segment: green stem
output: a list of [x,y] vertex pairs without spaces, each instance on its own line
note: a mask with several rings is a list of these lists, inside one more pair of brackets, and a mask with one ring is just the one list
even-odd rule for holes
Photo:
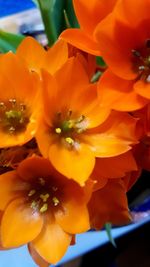
[[56,30],[54,23],[53,16],[53,0],[37,0],[42,19],[44,24],[45,31],[48,41],[48,45],[51,46],[54,44],[57,39],[57,35]]

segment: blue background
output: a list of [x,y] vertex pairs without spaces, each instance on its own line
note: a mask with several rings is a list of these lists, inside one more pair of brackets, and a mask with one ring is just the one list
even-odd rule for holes
[[0,0],[0,17],[6,16],[9,15],[23,11],[24,11],[31,8],[35,7],[34,3],[30,0]]

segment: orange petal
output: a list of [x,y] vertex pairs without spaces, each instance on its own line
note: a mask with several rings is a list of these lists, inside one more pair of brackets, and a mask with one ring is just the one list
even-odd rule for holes
[[128,173],[124,178],[123,176],[122,180],[125,186],[127,193],[137,181],[141,175],[142,171],[143,170],[139,168],[137,171],[135,171]]
[[49,114],[49,117],[54,119],[54,116],[64,108],[71,109],[78,100],[78,98],[85,90],[85,89],[89,84],[89,78],[86,72],[84,67],[78,59],[79,58],[70,58],[63,66],[60,70],[58,70],[54,77],[51,76],[47,73],[43,71],[43,96],[45,109],[45,113]]
[[66,42],[62,40],[58,40],[48,51],[47,50],[46,57],[44,65],[44,69],[45,69],[52,74],[54,74],[58,69],[62,67],[65,62],[67,61],[68,57],[68,46]]
[[29,242],[36,238],[37,236],[41,231],[43,224],[43,218],[35,211],[33,211],[28,204],[26,204],[24,199],[20,198],[15,200],[10,203],[6,209],[2,218],[1,227],[1,238],[3,246],[7,248],[20,246]]
[[[4,90],[2,87],[1,92],[1,98],[3,101],[5,100],[17,98],[17,100],[23,101],[24,103],[29,102],[29,99],[33,101],[39,89],[39,82],[38,77],[34,74],[30,73],[30,72],[24,62],[19,59],[16,55],[11,52],[8,53],[3,55],[0,59],[1,82],[6,83],[7,83],[7,91],[2,91]],[[14,77],[18,77],[16,78],[14,80]],[[8,85],[9,82],[9,87]]]
[[136,171],[137,169],[136,161],[135,160],[131,152],[129,151],[125,153],[115,157],[105,158],[97,158],[96,160],[96,164],[94,170],[93,179],[95,175],[95,181],[97,178],[98,182],[102,177],[107,178],[120,178],[124,176],[127,172]]
[[104,134],[101,134],[86,136],[84,140],[90,145],[92,151],[94,151],[95,158],[96,157],[104,158],[107,157],[113,157],[121,154],[126,152],[131,149],[131,144],[133,143],[129,140],[124,140],[115,136],[110,135],[106,133],[102,133]]
[[137,120],[128,114],[124,113],[118,112],[113,111],[105,122],[97,128],[97,133],[93,133],[86,135],[84,133],[84,142],[87,142],[88,144],[97,157],[112,157],[127,152],[130,148],[131,150],[131,144],[133,144],[137,143],[138,136],[137,138],[136,133],[136,126]]
[[83,144],[79,144],[79,148],[77,150],[73,149],[69,149],[65,147],[65,146],[58,143],[55,144],[51,145],[49,151],[49,158],[52,164],[57,170],[58,171],[69,178],[74,180],[82,186],[83,186],[86,180],[87,180],[91,173],[94,167],[95,161],[92,151],[90,151],[89,147]]
[[0,176],[0,210],[4,210],[7,204],[12,200],[18,197],[21,197],[25,191],[29,189],[29,185],[21,180],[17,174],[16,171],[12,171],[5,173],[1,175]]
[[88,36],[85,32],[79,29],[67,29],[61,33],[60,38],[64,40],[74,46],[86,52],[97,56],[101,54],[99,49],[98,45],[92,36]]
[[149,100],[150,100],[150,96],[149,92],[150,90],[150,86],[149,82],[145,82],[145,81],[140,80],[136,82],[135,81],[134,88],[135,92],[141,96]]
[[57,223],[61,226],[63,230],[71,234],[81,233],[86,231],[89,230],[90,226],[88,210],[86,206],[81,204],[80,206],[80,201],[78,201],[78,202],[72,199],[66,203],[63,203],[64,212],[58,210],[58,212],[55,212],[55,216]]
[[[93,185],[92,181],[88,180],[85,186],[86,187],[81,188],[78,184],[72,182],[65,185],[63,189],[63,198],[61,202],[62,208],[63,209],[59,209],[55,210],[55,216],[56,220],[58,223],[62,228],[62,229],[68,233],[74,234],[79,233],[86,231],[90,228],[89,217],[88,211],[86,205],[90,198],[92,193]],[[73,219],[76,218],[76,220]]]
[[[130,1],[131,0],[126,0],[124,1],[118,1],[115,12],[117,17],[119,18],[123,18],[127,21],[131,28],[132,27],[138,28],[138,27],[142,22],[146,22],[146,26],[147,24],[147,20],[149,20],[149,16],[150,2],[146,0],[138,1],[134,0]],[[146,27],[143,27],[143,33],[146,29]]]
[[34,157],[28,158],[26,159],[21,162],[18,167],[17,172],[20,177],[25,181],[32,181],[32,179],[35,179],[41,177],[48,177],[52,172],[52,167],[49,161],[50,160],[45,159],[41,157],[36,156],[32,156]]
[[73,1],[76,14],[81,27],[83,29],[89,34],[93,33],[94,30],[97,24],[106,16],[112,11],[117,1],[118,0],[110,0],[107,2],[104,0],[95,0],[89,1],[79,0],[75,0]]
[[98,25],[95,31],[95,37],[97,41],[102,55],[105,61],[112,71],[115,74],[120,77],[124,79],[131,80],[136,78],[137,77],[137,73],[133,71],[132,56],[132,52],[131,54],[132,49],[136,49],[138,43],[138,48],[139,46],[139,42],[140,38],[137,35],[135,39],[135,33],[133,29],[123,21],[119,20],[117,20],[114,11],[113,13],[109,15],[100,23]]
[[54,136],[51,134],[50,134],[48,125],[45,122],[43,118],[43,120],[41,119],[38,130],[37,131],[36,136],[36,140],[40,151],[45,158],[48,158],[49,153],[49,149],[51,145],[55,140]]
[[18,47],[17,50],[16,54],[26,62],[29,69],[33,71],[40,72],[40,69],[43,67],[45,59],[46,53],[46,52],[44,49],[34,38],[30,37],[26,37],[21,43]]
[[130,222],[131,218],[128,210],[128,206],[126,194],[126,190],[124,184],[121,180],[122,179],[118,179],[114,180],[109,180],[109,181],[105,187],[99,190],[94,192],[91,199],[89,203],[89,209],[91,220],[92,226],[99,229],[100,228],[107,222],[110,222],[117,225],[124,224]]
[[134,81],[123,80],[115,75],[108,69],[102,76],[100,80],[99,79],[98,88],[99,98],[100,104],[104,107],[110,107],[115,110],[122,111],[133,111],[141,108],[145,105],[147,104],[148,100],[147,100],[140,96],[135,92],[133,88],[134,84]]
[[33,243],[29,243],[28,245],[28,249],[31,256],[35,262],[39,267],[49,267],[50,264],[46,261],[37,253],[32,244]]
[[53,264],[55,264],[62,258],[71,242],[71,236],[63,231],[62,228],[52,219],[51,221],[51,218],[47,218],[47,221],[46,221],[43,229],[39,236],[32,242],[33,247],[37,252],[44,260]]

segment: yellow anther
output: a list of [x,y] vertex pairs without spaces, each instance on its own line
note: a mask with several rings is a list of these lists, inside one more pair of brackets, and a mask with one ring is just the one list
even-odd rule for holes
[[28,194],[29,197],[34,195],[36,192],[36,190],[32,189],[34,190],[31,190]]
[[74,144],[74,140],[70,137],[66,137],[65,140],[69,145],[73,145]]
[[31,203],[31,208],[36,209],[38,208],[38,202],[34,201]]
[[62,132],[61,128],[56,128],[55,131],[58,135],[59,134]]
[[40,184],[43,186],[45,185],[45,181],[41,176],[39,179]]
[[43,204],[44,205],[40,208],[40,212],[43,213],[47,211],[48,209],[48,204],[47,203]]
[[52,201],[53,201],[54,206],[57,206],[60,202],[58,198],[57,197],[53,197]]
[[73,128],[75,124],[73,120],[69,120],[68,123],[68,128],[71,129]]
[[48,193],[46,194],[41,194],[40,197],[43,201],[43,202],[47,202],[47,201],[50,196]]

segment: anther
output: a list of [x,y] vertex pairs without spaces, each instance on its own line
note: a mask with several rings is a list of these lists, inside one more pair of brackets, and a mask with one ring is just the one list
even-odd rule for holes
[[53,197],[52,199],[53,203],[54,206],[58,206],[60,202],[58,198],[57,197]]
[[9,102],[12,104],[13,108],[16,104],[16,99],[9,99]]
[[43,186],[45,185],[45,181],[41,176],[39,179],[39,183]]
[[41,194],[40,197],[43,201],[43,202],[47,202],[47,201],[50,196],[48,193],[46,194]]
[[34,190],[31,190],[28,194],[29,197],[33,196],[36,192],[36,190],[32,189]]
[[9,130],[10,133],[14,133],[16,129],[14,128],[16,127],[11,126],[9,129]]
[[131,51],[133,55],[133,56],[138,57],[142,56],[141,55],[139,51],[132,49]]
[[38,202],[34,201],[33,201],[31,204],[31,208],[35,210],[36,208],[37,210],[39,205]]
[[69,145],[73,145],[74,144],[74,140],[70,137],[66,137],[65,140]]
[[41,208],[40,207],[40,212],[43,213],[47,211],[48,209],[48,204],[46,203],[45,202]]
[[145,70],[145,66],[139,66],[139,70],[141,71]]
[[58,134],[60,134],[62,132],[61,128],[55,128],[55,132]]
[[52,189],[55,193],[58,189],[57,187],[53,186]]
[[3,103],[5,102],[0,102],[0,108],[6,108],[5,104]]
[[25,111],[26,109],[26,105],[22,103],[20,103],[20,105],[21,111]]

